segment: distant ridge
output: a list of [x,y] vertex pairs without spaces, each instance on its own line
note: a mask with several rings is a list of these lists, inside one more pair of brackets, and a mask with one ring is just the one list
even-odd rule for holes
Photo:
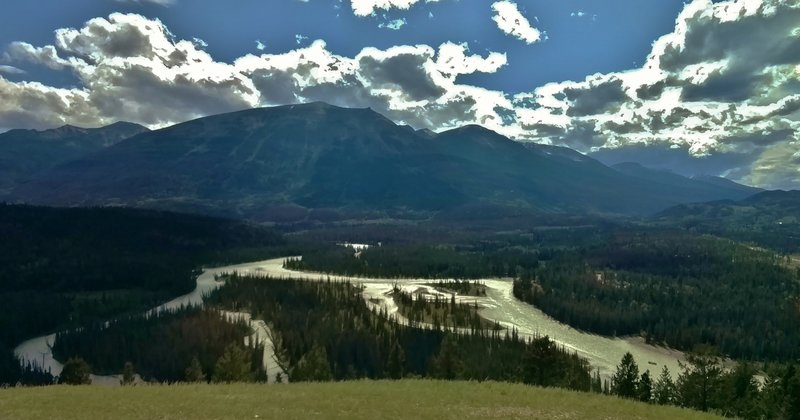
[[657,214],[654,219],[663,224],[708,233],[717,234],[751,242],[792,253],[800,252],[800,191],[782,191],[764,191],[741,200],[721,200],[704,203],[683,204],[671,208]]
[[111,146],[57,166],[14,190],[13,201],[55,205],[125,205],[190,211],[260,220],[274,220],[278,212],[282,220],[300,220],[313,216],[315,209],[333,210],[343,217],[370,214],[374,217],[418,217],[474,203],[533,209],[537,211],[633,215],[653,213],[681,203],[723,199],[742,199],[752,192],[746,187],[732,187],[683,178],[632,175],[610,167],[570,149],[514,141],[480,126],[467,126],[439,133],[402,126],[369,109],[347,109],[318,102],[307,104],[254,109],[206,117],[151,132],[143,132]]
[[127,122],[117,122],[108,126],[97,128],[84,128],[68,125],[46,130],[34,130],[16,129],[0,134],[0,198],[8,194],[19,185],[30,180],[45,171],[60,164],[113,145],[124,139],[149,130],[141,125]]

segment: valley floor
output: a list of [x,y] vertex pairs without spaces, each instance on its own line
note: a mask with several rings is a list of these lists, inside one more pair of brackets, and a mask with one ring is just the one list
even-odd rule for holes
[[[641,338],[620,338],[606,337],[579,331],[553,319],[534,307],[515,298],[512,293],[512,284],[510,280],[486,279],[481,282],[487,287],[487,296],[479,298],[464,296],[457,300],[470,303],[477,301],[482,308],[479,314],[510,329],[516,329],[520,336],[547,335],[560,344],[586,358],[594,368],[598,370],[603,378],[609,379],[625,352],[631,352],[642,370],[650,370],[652,375],[657,375],[663,366],[667,366],[675,377],[680,370],[678,362],[683,360],[683,354],[678,351],[645,344]],[[285,257],[270,260],[234,265],[206,270],[197,280],[197,287],[193,292],[175,299],[150,311],[152,313],[163,309],[176,308],[182,305],[202,303],[202,296],[223,284],[214,280],[214,275],[236,272],[243,275],[266,275],[288,279],[350,281],[363,285],[365,298],[378,309],[386,310],[389,315],[398,315],[398,320],[405,321],[397,313],[397,306],[387,294],[398,284],[410,291],[429,283],[431,279],[390,279],[360,278],[294,271],[283,268]],[[55,335],[49,335],[28,340],[17,347],[15,353],[25,361],[36,364],[44,361],[45,367],[57,375],[61,372],[61,364],[48,355]],[[95,377],[94,382],[98,384],[118,384],[118,377]],[[268,361],[273,358],[267,355]]]
[[524,418],[529,419],[707,419],[718,418],[708,414],[672,407],[650,405],[606,396],[553,389],[545,389],[516,384],[405,380],[401,381],[366,381],[327,383],[304,383],[280,385],[201,385],[145,386],[112,388],[83,386],[79,387],[60,386],[40,388],[21,388],[0,390],[0,419],[79,419],[92,418],[139,419],[299,419],[320,418],[373,419],[377,418],[410,419]]

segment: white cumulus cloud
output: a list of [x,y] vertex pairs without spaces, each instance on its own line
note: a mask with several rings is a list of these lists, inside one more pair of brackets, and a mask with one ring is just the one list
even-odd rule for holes
[[782,155],[786,167],[795,167],[800,135],[800,14],[800,3],[777,0],[731,0],[715,3],[709,0],[696,0],[687,4],[676,20],[674,31],[656,40],[643,67],[623,72],[593,75],[582,81],[553,83],[516,97],[520,127],[524,136],[535,140],[563,144],[585,151],[614,149],[637,145],[659,145],[687,150],[697,157],[719,154],[746,154],[756,160],[741,168],[731,168],[730,173],[742,181],[769,187],[800,187],[800,178],[792,171],[773,171]]
[[8,47],[7,58],[72,72],[81,83],[76,88],[60,89],[33,82],[12,82],[0,77],[0,126],[41,128],[65,124],[95,126],[119,120],[126,120],[159,127],[206,115],[252,107],[315,101],[324,101],[343,106],[370,107],[394,119],[422,128],[454,127],[466,122],[502,128],[502,122],[496,107],[512,107],[511,102],[500,93],[457,83],[458,75],[496,71],[506,64],[505,54],[491,53],[484,56],[471,54],[466,45],[447,43],[434,47],[423,45],[396,46],[386,49],[366,48],[352,57],[335,55],[321,39],[289,52],[277,54],[248,54],[229,63],[218,61],[203,50],[204,43],[193,40],[176,40],[162,22],[134,14],[115,13],[106,18],[94,18],[80,28],[64,28],[55,31],[55,44],[38,47],[20,41]]
[[496,22],[499,29],[509,35],[517,38],[529,44],[533,44],[541,39],[541,32],[532,26],[528,19],[520,12],[516,3],[508,0],[501,0],[492,4],[492,9],[494,14],[492,19]]
[[439,0],[351,0],[351,4],[354,14],[358,16],[369,16],[380,10],[387,10],[395,8],[405,10],[409,9],[414,5],[420,2],[434,2]]

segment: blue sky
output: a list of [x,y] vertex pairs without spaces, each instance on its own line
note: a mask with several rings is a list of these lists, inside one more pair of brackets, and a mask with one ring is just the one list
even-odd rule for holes
[[722,175],[741,182],[772,188],[800,188],[800,0],[789,0],[493,0],[241,0],[225,2],[206,0],[42,0],[6,3],[0,16],[0,128],[45,128],[66,124],[97,126],[124,119],[157,128],[207,115],[252,107],[316,101],[351,107],[370,107],[399,123],[440,131],[466,124],[480,124],[517,140],[562,145],[603,158],[607,162],[629,159],[687,174]]
[[[70,0],[67,8],[62,0],[42,0],[34,2],[15,2],[3,6],[4,12],[0,17],[0,46],[21,40],[37,45],[52,43],[54,28],[79,27],[92,18],[117,12],[136,13],[161,20],[180,39],[200,38],[209,45],[205,48],[218,60],[231,61],[247,53],[258,53],[256,41],[261,41],[269,52],[284,52],[297,48],[296,35],[307,37],[303,44],[322,38],[333,53],[351,56],[368,46],[384,49],[395,45],[416,44],[438,45],[445,42],[468,43],[472,52],[500,51],[507,53],[510,65],[492,75],[477,75],[465,78],[470,83],[514,93],[528,91],[548,82],[582,79],[590,74],[625,70],[642,64],[654,40],[674,29],[674,20],[684,5],[681,0],[523,0],[516,2],[534,26],[547,34],[548,40],[530,45],[502,33],[491,19],[491,1],[476,0],[444,1],[417,5],[409,10],[390,9],[365,17],[355,15],[348,4],[335,0],[240,0],[225,2],[214,0],[184,0],[167,7],[158,4],[101,0]],[[398,30],[382,28],[380,24],[403,18],[407,22]],[[50,75],[52,83],[69,84],[67,80]],[[41,10],[58,11],[42,15]],[[32,65],[26,71],[36,71]]]

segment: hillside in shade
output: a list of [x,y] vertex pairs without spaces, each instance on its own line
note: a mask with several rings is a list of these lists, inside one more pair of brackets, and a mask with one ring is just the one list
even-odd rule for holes
[[436,134],[399,125],[371,110],[342,108],[320,103],[248,110],[203,118],[155,131],[142,133],[99,151],[59,165],[16,189],[12,197],[14,201],[53,205],[121,205],[189,211],[273,221],[290,213],[289,218],[314,216],[310,210],[329,209],[342,217],[355,214],[426,215],[477,203],[555,212],[638,215],[653,213],[678,204],[712,200],[744,198],[756,191],[736,184],[712,183],[654,171],[647,176],[609,167],[570,149],[517,142],[478,126],[468,126]]
[[100,128],[82,128],[66,125],[55,129],[39,131],[17,129],[0,134],[0,198],[7,194],[17,186],[30,180],[41,173],[64,162],[76,159],[110,146],[124,139],[149,130],[142,126],[133,123],[120,122]]

